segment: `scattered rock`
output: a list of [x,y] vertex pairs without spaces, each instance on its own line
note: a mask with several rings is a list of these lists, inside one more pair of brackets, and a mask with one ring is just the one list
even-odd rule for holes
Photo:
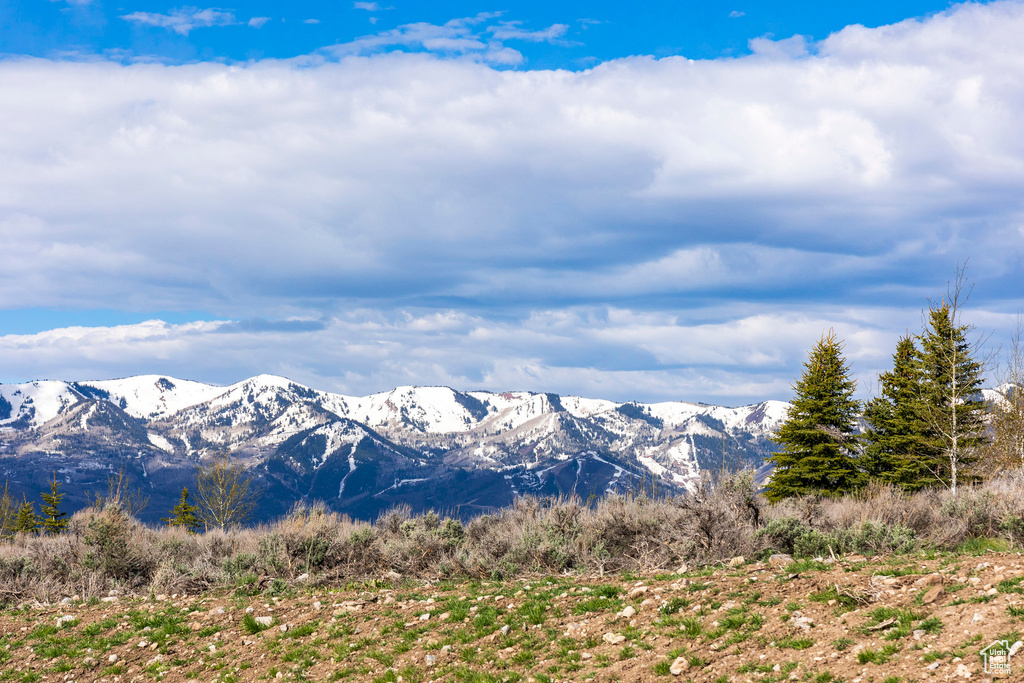
[[1016,654],[1023,646],[1024,648],[1024,642],[1017,640],[1009,649],[1009,655],[1012,656]]
[[419,620],[422,621],[426,621],[430,619],[432,615],[428,612],[423,613],[425,614],[420,615]]
[[603,641],[608,643],[612,645],[616,645],[621,643],[626,640],[625,636],[615,633],[608,632],[603,635]]
[[961,663],[957,667],[955,675],[964,678],[971,678],[973,674],[969,668],[965,665]]
[[108,662],[112,664],[118,662],[119,658],[117,654],[110,654],[108,658]]
[[921,640],[927,632],[921,629],[913,630],[913,636],[915,640]]
[[936,585],[929,589],[922,598],[922,604],[927,605],[935,602],[944,595],[945,591],[941,585]]
[[728,563],[730,567],[737,567],[742,566],[745,562],[745,558],[742,556],[734,556]]
[[500,629],[500,632],[502,636],[506,636],[509,632],[510,631],[510,627],[506,624]]
[[675,571],[679,574],[683,574],[687,572],[688,571],[688,567],[685,563],[678,566]]
[[385,573],[384,576],[385,579],[392,582],[397,582],[402,579],[402,575],[399,573],[392,570]]
[[436,662],[436,656],[431,654],[425,655],[425,662],[427,666],[433,666]]
[[281,624],[279,628],[280,632],[284,633],[288,631],[289,627],[287,624]]
[[776,570],[780,570],[795,562],[795,561],[789,554],[774,554],[769,557],[768,562],[771,567]]
[[984,618],[982,614],[978,612],[975,612],[972,619],[972,623],[978,623],[984,620]]
[[690,665],[688,660],[680,656],[674,660],[670,667],[670,673],[675,676],[678,676],[685,672],[689,669]]
[[268,628],[273,625],[273,616],[260,616],[255,618],[256,623],[264,627]]
[[618,615],[627,618],[631,618],[636,615],[636,610],[631,606],[626,606]]
[[438,618],[441,620],[445,620],[449,619],[451,615],[450,612],[443,612]]
[[72,615],[64,615],[56,619],[56,624],[57,628],[61,628],[65,624],[70,623],[75,621],[77,619]]
[[943,577],[939,574],[930,574],[915,581],[915,585],[923,587],[927,586],[942,585],[943,583]]
[[804,616],[800,616],[792,620],[793,625],[798,628],[807,631],[809,631],[814,625],[813,619],[809,617]]
[[646,593],[650,590],[647,586],[639,586],[629,591],[628,596],[629,598],[633,598]]

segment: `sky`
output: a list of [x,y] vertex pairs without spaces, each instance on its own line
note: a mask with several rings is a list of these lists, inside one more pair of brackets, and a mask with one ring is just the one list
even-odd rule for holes
[[921,330],[923,308],[942,297],[959,264],[974,287],[963,311],[994,359],[1020,319],[1024,244],[1024,1],[982,3],[604,2],[253,2],[216,6],[94,0],[0,0],[0,382],[101,379],[153,372],[224,385],[260,373],[279,374],[320,389],[360,395],[411,384],[494,390],[528,389],[626,401],[684,400],[733,405],[788,397],[809,348],[830,327],[842,337],[863,398],[872,394],[900,336]]

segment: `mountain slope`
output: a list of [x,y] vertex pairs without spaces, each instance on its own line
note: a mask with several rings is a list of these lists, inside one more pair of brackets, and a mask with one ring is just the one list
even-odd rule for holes
[[393,505],[405,503],[416,509],[439,507],[471,514],[500,506],[523,494],[590,496],[639,488],[654,483],[670,492],[692,486],[704,468],[761,466],[770,449],[769,437],[785,415],[788,404],[774,401],[734,408],[679,402],[638,404],[529,392],[463,392],[444,387],[402,387],[361,398],[318,391],[281,377],[262,375],[223,388],[159,375],[90,382],[45,381],[0,387],[0,476],[7,476],[14,489],[36,497],[40,472],[63,475],[73,506],[87,503],[86,485],[102,489],[102,474],[124,469],[152,496],[150,520],[165,514],[200,462],[224,452],[252,469],[265,492],[259,515],[266,520],[285,512],[295,501],[317,499],[354,516],[368,518]]

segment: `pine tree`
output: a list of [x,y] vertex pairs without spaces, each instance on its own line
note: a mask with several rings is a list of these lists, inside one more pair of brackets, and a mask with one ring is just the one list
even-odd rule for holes
[[14,522],[13,529],[14,533],[37,533],[39,525],[39,519],[35,512],[34,504],[30,501],[24,500],[22,504],[19,508]]
[[955,492],[979,454],[979,447],[985,442],[984,429],[985,404],[981,395],[982,381],[982,365],[973,358],[973,348],[966,338],[970,328],[957,320],[961,300],[959,282],[949,301],[929,310],[928,327],[920,337],[921,347],[922,392],[919,415],[927,431],[921,462],[930,475],[929,479],[943,484]]
[[68,527],[67,513],[59,509],[59,505],[65,494],[59,492],[60,483],[57,481],[55,470],[51,482],[51,490],[49,494],[45,493],[40,493],[45,504],[40,508],[43,514],[42,527],[48,535],[56,535],[62,533]]
[[865,444],[864,455],[862,460],[865,472],[869,477],[899,486],[907,490],[916,490],[924,485],[928,473],[922,462],[922,457],[929,447],[927,441],[928,428],[921,418],[922,373],[919,352],[910,336],[899,340],[893,359],[893,370],[880,375],[881,395],[866,403],[864,416],[869,426],[863,437]]
[[192,533],[196,533],[204,524],[199,516],[199,508],[188,503],[188,489],[183,487],[179,502],[171,511],[172,517],[160,519],[170,526],[175,526],[183,528]]
[[783,448],[768,459],[775,467],[766,491],[767,498],[773,502],[787,497],[810,493],[828,495],[842,494],[860,487],[864,479],[854,454],[856,439],[853,433],[860,405],[853,397],[856,384],[842,355],[843,345],[831,329],[811,350],[801,378],[794,385],[794,398],[785,422],[781,425],[773,440]]

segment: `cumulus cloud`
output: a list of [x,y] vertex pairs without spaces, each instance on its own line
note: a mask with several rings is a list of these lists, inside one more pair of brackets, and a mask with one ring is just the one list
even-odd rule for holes
[[272,19],[268,17],[256,16],[258,17],[253,17],[248,20],[248,26],[259,29]]
[[183,7],[173,10],[167,14],[137,11],[121,16],[121,18],[132,23],[165,28],[186,37],[193,29],[209,27],[233,25],[237,23],[233,13],[216,8],[200,9],[196,7]]
[[[759,39],[751,56],[724,60],[638,57],[609,61],[582,72],[513,70],[521,56],[495,37],[500,16],[483,15],[442,24],[410,24],[297,60],[175,65],[21,60],[0,62],[0,87],[8,96],[0,113],[0,310],[29,307],[207,311],[212,318],[346,320],[346,310],[378,310],[381,336],[363,343],[367,356],[335,357],[339,367],[383,367],[351,380],[353,387],[401,382],[512,385],[514,377],[549,371],[567,386],[634,386],[664,375],[684,390],[704,385],[709,398],[753,367],[759,387],[787,386],[800,354],[830,322],[827,305],[910,312],[909,317],[887,316],[878,331],[869,318],[845,317],[845,336],[895,335],[914,325],[927,296],[940,295],[956,261],[971,256],[976,306],[996,316],[1017,312],[1024,243],[1024,138],[1017,115],[1024,97],[1024,3],[963,4],[935,16],[879,28],[849,27],[822,41]],[[392,322],[405,310],[435,310],[483,322],[442,334],[438,346]],[[181,334],[153,348],[201,348],[185,359],[280,334],[279,352],[298,332],[253,329],[199,335],[207,346],[180,346]],[[581,308],[687,318],[651,327],[582,322]],[[589,324],[605,332],[604,356],[573,365],[571,351],[597,339]],[[149,22],[181,33],[228,19],[181,10],[186,24]],[[555,315],[575,320],[561,343],[549,324],[530,326]],[[347,321],[300,333],[327,345]],[[515,341],[484,348],[506,360],[467,351],[490,334]],[[717,355],[729,334],[756,351]],[[389,347],[388,334],[404,339],[379,366],[366,359]],[[756,324],[758,307],[772,307],[769,322]],[[789,341],[773,333],[772,325],[797,331]],[[702,335],[703,323],[721,326],[719,336]],[[324,369],[308,374],[346,383]]]

